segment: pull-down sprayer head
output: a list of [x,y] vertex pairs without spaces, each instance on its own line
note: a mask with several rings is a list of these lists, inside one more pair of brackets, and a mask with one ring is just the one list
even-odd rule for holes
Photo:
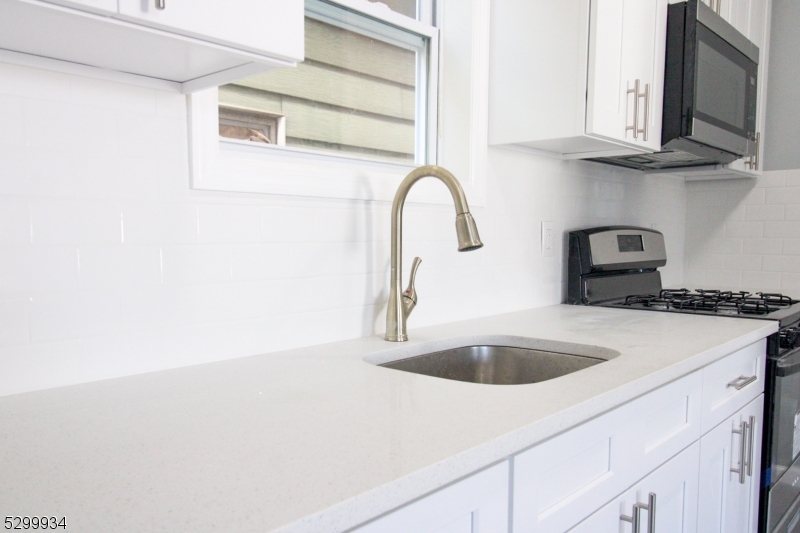
[[476,250],[484,246],[480,239],[475,221],[470,212],[457,214],[456,221],[456,228],[458,239],[458,251],[463,252]]

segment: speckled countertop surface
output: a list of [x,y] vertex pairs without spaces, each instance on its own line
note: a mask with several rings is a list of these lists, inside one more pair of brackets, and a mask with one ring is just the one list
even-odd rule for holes
[[[482,468],[716,360],[777,330],[776,322],[572,306],[555,306],[425,328],[410,328],[411,342],[398,346],[373,337],[0,398],[0,515],[67,516],[68,531],[88,532],[205,531],[305,533],[343,531]],[[531,385],[493,386],[450,381],[377,367],[362,360],[390,348],[410,355],[423,347],[442,348],[454,338],[477,337],[521,336],[603,347],[621,354],[607,362],[551,381]]]

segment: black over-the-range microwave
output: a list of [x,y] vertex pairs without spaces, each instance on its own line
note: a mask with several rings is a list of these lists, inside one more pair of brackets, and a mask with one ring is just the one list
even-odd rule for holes
[[668,6],[668,17],[663,110],[662,152],[603,158],[598,161],[644,170],[731,163],[738,158],[756,155],[756,124],[759,48],[700,0],[689,0]]

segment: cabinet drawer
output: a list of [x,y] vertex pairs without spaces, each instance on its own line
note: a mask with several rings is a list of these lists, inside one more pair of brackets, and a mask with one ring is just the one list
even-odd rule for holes
[[703,388],[702,433],[706,433],[749,403],[764,391],[764,379],[766,356],[766,338],[740,350],[708,366],[703,369]]
[[[648,527],[651,509],[639,510],[641,520],[640,531],[664,533],[695,533],[697,529],[698,485],[697,473],[699,466],[699,443],[695,443],[606,505],[569,532],[572,533],[630,532],[633,525],[622,517],[632,517],[634,504],[648,505],[652,500],[655,504],[654,526],[652,530]],[[708,530],[700,533],[710,533]]]
[[513,505],[514,533],[562,533],[596,510],[700,437],[700,419],[702,374],[695,372],[520,454],[514,458]]
[[469,533],[476,531],[491,533],[503,533],[508,531],[508,491],[509,463],[505,461],[422,498],[351,531],[352,533]]

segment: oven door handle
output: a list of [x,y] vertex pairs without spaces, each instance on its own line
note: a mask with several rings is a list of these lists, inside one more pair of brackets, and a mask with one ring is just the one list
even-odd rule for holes
[[740,390],[753,383],[759,378],[756,374],[752,376],[741,376],[727,384],[727,387],[733,387],[737,390]]
[[794,350],[793,352],[783,355],[777,363],[776,368],[776,375],[780,377],[785,377],[800,373],[800,350]]

